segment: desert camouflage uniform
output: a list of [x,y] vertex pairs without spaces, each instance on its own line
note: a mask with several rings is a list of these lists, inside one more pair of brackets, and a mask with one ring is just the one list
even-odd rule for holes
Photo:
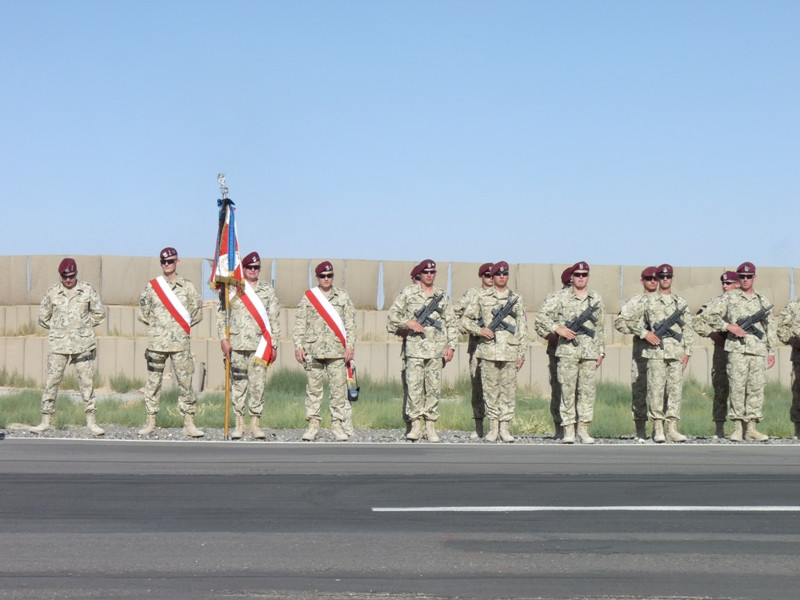
[[588,423],[592,422],[596,392],[595,375],[597,359],[604,352],[605,344],[604,324],[605,310],[599,293],[591,289],[583,299],[575,292],[574,288],[566,288],[563,292],[550,294],[545,300],[536,316],[535,328],[539,335],[553,333],[558,328],[580,315],[589,305],[596,306],[594,313],[596,324],[588,320],[585,325],[589,329],[595,328],[595,338],[584,334],[576,337],[578,345],[573,345],[570,340],[559,337],[556,350],[558,379],[562,389],[560,411],[563,426],[573,425],[577,422]]
[[[236,295],[230,303],[229,312],[229,325],[231,350],[231,401],[235,415],[245,415],[245,403],[247,399],[250,415],[260,417],[263,411],[264,401],[263,397],[267,378],[268,366],[261,361],[256,361],[255,353],[262,338],[262,333],[258,324],[242,301],[240,295]],[[277,347],[281,332],[279,323],[280,305],[273,288],[265,282],[258,282],[253,290],[263,304],[269,321],[273,346]],[[222,301],[217,308],[217,332],[220,340],[226,340],[225,307]]]
[[[297,308],[292,336],[295,350],[303,350],[306,354],[304,366],[307,378],[306,397],[306,420],[320,419],[321,404],[323,399],[323,380],[328,377],[331,420],[345,422],[347,406],[347,376],[344,358],[345,349],[341,341],[304,294]],[[340,316],[344,324],[348,347],[355,349],[356,337],[355,308],[346,291],[334,286],[331,290],[328,300]]]
[[648,298],[651,294],[642,292],[631,297],[623,303],[620,313],[614,320],[614,328],[622,334],[632,334],[631,388],[632,394],[632,416],[634,421],[646,421],[648,417],[647,402],[647,361],[643,355],[643,351],[649,344],[639,337],[639,325],[643,317]]
[[434,317],[442,322],[442,329],[431,326],[425,326],[425,338],[420,334],[409,331],[405,343],[405,355],[406,377],[409,397],[407,405],[407,413],[411,422],[424,417],[425,421],[435,421],[438,417],[438,407],[440,395],[444,352],[448,349],[455,350],[458,334],[455,317],[452,307],[445,291],[435,286],[433,296],[427,296],[419,285],[413,284],[406,287],[395,300],[389,311],[387,329],[388,333],[397,334],[405,330],[408,321],[415,319],[415,312],[422,308],[435,296],[442,296],[439,306],[441,312],[434,313]]
[[[517,360],[525,358],[528,342],[527,320],[523,300],[519,295],[508,289],[501,293],[495,287],[479,291],[477,297],[466,307],[461,323],[462,327],[478,340],[475,355],[480,361],[480,370],[486,404],[486,413],[490,420],[509,422],[514,418],[517,369]],[[501,308],[516,297],[512,313],[505,318],[504,322],[516,328],[514,333],[501,329],[495,331],[495,339],[491,340],[477,336],[482,327],[487,327],[494,317],[492,310]]]
[[724,347],[728,354],[727,372],[729,384],[730,419],[734,421],[759,422],[763,416],[764,389],[766,385],[766,357],[775,354],[777,344],[776,327],[770,310],[765,322],[757,323],[756,328],[764,333],[763,340],[749,333],[743,338],[739,338],[727,332],[726,326],[772,305],[766,297],[758,292],[748,295],[739,288],[725,293],[717,304],[707,306],[705,313],[708,325],[714,331],[718,331],[728,335]]
[[[196,400],[192,387],[192,380],[194,372],[194,363],[190,345],[190,336],[180,326],[157,295],[149,281],[139,299],[138,320],[148,326],[148,346],[145,353],[149,375],[144,391],[146,411],[148,415],[158,413],[161,387],[167,359],[171,358],[175,375],[179,388],[179,408],[182,415],[195,415]],[[178,275],[173,281],[165,280],[190,315],[190,326],[194,326],[202,320],[202,298],[192,282]]]
[[94,328],[105,320],[105,312],[100,297],[94,288],[87,282],[79,281],[70,291],[60,283],[50,286],[42,300],[38,314],[38,324],[49,331],[49,348],[44,392],[41,401],[41,414],[53,414],[57,393],[67,365],[74,363],[85,412],[94,414],[96,409],[93,379],[95,370],[96,348]]
[[694,332],[691,326],[691,317],[687,303],[683,298],[675,294],[664,294],[657,291],[648,295],[637,335],[643,341],[648,332],[658,324],[671,316],[676,310],[685,309],[682,316],[683,326],[676,323],[670,329],[682,336],[681,340],[665,335],[660,339],[663,348],[647,343],[641,354],[647,362],[647,393],[648,415],[651,421],[679,421],[682,399],[683,366],[682,359],[684,355],[691,356],[694,344]]
[[[562,389],[558,379],[558,357],[555,355],[558,347],[558,335],[554,333],[544,330],[538,322],[534,320],[534,328],[537,334],[547,341],[546,352],[548,359],[548,364],[549,382],[551,390],[550,407],[550,412],[555,426],[557,430],[562,426],[561,414],[560,410]],[[546,297],[544,303],[553,302],[552,297],[559,294],[563,294],[572,289],[567,287],[550,293]]]
[[800,302],[800,298],[795,298],[782,310],[778,318],[777,327],[777,336],[780,341],[791,346],[792,378],[791,376],[792,402],[790,413],[790,420],[795,423],[800,423],[800,347]]
[[728,354],[725,349],[725,337],[714,331],[708,326],[706,315],[708,307],[722,301],[722,295],[709,300],[692,319],[692,327],[698,335],[709,337],[716,334],[712,339],[714,346],[712,357],[711,377],[714,394],[712,408],[712,418],[715,423],[725,423],[728,412],[729,384],[727,372]]
[[[475,335],[469,335],[468,341],[467,352],[469,360],[469,368],[471,384],[471,402],[474,419],[479,420],[484,419],[486,412],[481,377],[480,362],[475,353],[480,338]],[[463,296],[453,305],[453,309],[456,320],[460,323],[468,306],[475,301],[483,290],[480,288],[471,288],[465,292]],[[465,334],[470,332],[466,330],[462,328]]]

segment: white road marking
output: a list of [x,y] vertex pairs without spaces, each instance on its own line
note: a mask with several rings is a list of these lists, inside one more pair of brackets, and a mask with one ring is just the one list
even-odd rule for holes
[[373,507],[372,512],[462,512],[485,513],[520,512],[602,512],[621,511],[644,512],[800,512],[800,506],[734,506],[713,506],[691,505],[685,506],[669,505],[641,506],[460,506],[418,507]]

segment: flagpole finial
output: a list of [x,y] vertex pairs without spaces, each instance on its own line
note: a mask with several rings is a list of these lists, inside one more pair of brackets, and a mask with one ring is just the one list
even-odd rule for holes
[[226,185],[225,177],[226,177],[224,173],[218,173],[217,180],[220,186],[220,192],[223,200],[227,199],[228,188]]

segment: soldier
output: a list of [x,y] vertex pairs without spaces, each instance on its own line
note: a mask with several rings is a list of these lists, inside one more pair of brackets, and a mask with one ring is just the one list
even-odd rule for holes
[[658,288],[657,269],[654,265],[642,270],[640,281],[643,287],[643,291],[627,299],[623,304],[619,315],[615,318],[614,325],[619,332],[625,334],[633,334],[631,372],[632,410],[632,415],[635,427],[635,436],[638,441],[646,440],[646,423],[648,418],[647,401],[647,362],[642,353],[648,344],[639,336],[637,328],[647,303],[648,296]]
[[571,444],[575,442],[577,420],[577,437],[580,442],[588,444],[594,443],[594,439],[589,435],[588,428],[592,421],[596,394],[595,371],[600,367],[605,356],[604,348],[605,344],[604,326],[605,310],[599,293],[588,288],[589,274],[589,265],[581,260],[572,267],[572,287],[564,293],[552,294],[546,298],[537,314],[535,325],[537,331],[545,334],[554,333],[559,336],[556,354],[558,360],[557,373],[561,391],[560,414],[564,428],[563,443]]
[[202,298],[192,282],[178,275],[177,270],[180,261],[176,250],[168,246],[159,252],[162,275],[148,282],[139,299],[138,320],[148,326],[148,344],[145,354],[149,375],[144,392],[147,417],[145,426],[137,433],[142,436],[151,434],[156,428],[156,416],[159,411],[160,393],[167,360],[171,358],[174,372],[179,388],[179,409],[184,418],[183,434],[190,437],[202,437],[205,433],[195,426],[196,399],[192,387],[194,363],[190,345],[190,329],[202,320]]
[[523,367],[528,342],[527,321],[523,300],[519,295],[508,288],[509,266],[507,262],[501,261],[493,265],[491,272],[493,286],[485,289],[467,306],[462,319],[462,328],[479,339],[474,355],[480,362],[480,375],[486,403],[486,412],[489,416],[490,428],[485,440],[489,442],[496,442],[499,436],[503,442],[511,443],[516,440],[509,432],[509,423],[514,417],[517,372]]
[[40,425],[30,428],[33,433],[42,433],[51,429],[57,394],[67,365],[74,363],[85,412],[87,427],[92,435],[99,436],[106,432],[96,424],[96,409],[93,379],[95,371],[96,347],[94,328],[105,320],[105,311],[98,293],[88,282],[77,281],[77,265],[73,258],[64,258],[58,266],[61,282],[50,287],[42,300],[38,314],[38,324],[49,331],[49,350],[47,360],[47,374],[41,404],[42,419]]
[[[401,338],[401,351],[400,355],[401,367],[401,381],[403,392],[403,396],[402,417],[405,424],[405,436],[411,431],[412,425],[412,421],[408,415],[408,401],[409,397],[405,366],[405,356],[406,342],[408,334],[408,330],[404,329],[397,332],[397,336]],[[410,273],[411,285],[418,285],[421,278],[422,267],[421,263],[414,266]]]
[[[563,429],[560,412],[561,396],[561,388],[558,382],[557,369],[558,360],[556,353],[558,342],[558,335],[552,332],[537,330],[537,333],[547,341],[546,351],[548,358],[549,381],[551,389],[550,410],[554,425],[554,434],[553,439],[558,440],[563,439]],[[546,303],[552,295],[563,293],[572,287],[572,267],[571,266],[562,271],[561,278],[562,288],[550,293],[545,300]],[[536,321],[533,326],[536,328]]]
[[243,289],[233,297],[229,304],[229,321],[226,333],[226,313],[224,300],[219,303],[217,315],[217,329],[223,355],[230,361],[231,377],[231,402],[235,415],[236,425],[231,435],[231,439],[239,439],[245,434],[245,400],[248,405],[250,418],[249,429],[251,435],[257,439],[265,439],[265,432],[259,427],[264,405],[263,397],[267,379],[268,367],[277,359],[278,343],[280,336],[280,305],[274,290],[269,284],[259,281],[262,260],[257,252],[251,252],[242,259],[245,280]]
[[346,291],[333,285],[334,267],[328,260],[316,265],[315,272],[319,286],[306,291],[297,308],[293,331],[293,340],[296,360],[303,365],[307,375],[306,400],[306,419],[309,425],[302,437],[303,441],[315,441],[320,429],[320,409],[323,397],[323,379],[328,378],[331,420],[331,431],[337,441],[346,441],[349,437],[343,426],[346,418],[347,388],[347,364],[353,359],[356,339],[355,309]]
[[[691,318],[686,300],[671,291],[674,274],[673,266],[664,263],[657,268],[659,291],[647,296],[642,317],[639,323],[637,336],[648,344],[641,353],[647,364],[647,393],[648,415],[653,423],[653,440],[658,443],[670,442],[686,442],[686,437],[677,430],[682,400],[682,378],[693,350],[694,336],[691,326]],[[664,427],[665,419],[667,426],[666,435]]]
[[[471,402],[475,424],[475,430],[471,435],[471,439],[476,440],[484,437],[484,419],[486,412],[481,381],[479,359],[474,355],[480,338],[476,335],[469,335],[467,351],[469,359],[469,365],[472,395]],[[466,309],[479,295],[482,291],[491,287],[493,279],[492,273],[493,263],[483,263],[478,270],[478,276],[481,280],[481,287],[477,287],[467,290],[458,302],[454,303],[453,309],[456,319],[460,323]],[[464,334],[469,332],[462,327]]]
[[[712,410],[712,418],[715,423],[714,439],[721,439],[725,437],[724,426],[727,417],[729,389],[727,370],[728,355],[725,349],[725,336],[719,332],[713,331],[708,327],[705,314],[708,306],[721,301],[721,295],[708,301],[693,318],[692,326],[696,333],[712,340],[714,345],[712,360],[711,378],[714,391]],[[720,276],[723,294],[734,289],[739,289],[739,274],[734,271],[727,271]]]
[[452,307],[444,290],[433,285],[436,275],[436,263],[429,259],[420,263],[420,282],[406,287],[398,296],[390,308],[388,316],[387,331],[392,334],[402,335],[406,331],[405,364],[409,397],[407,411],[412,424],[411,431],[407,433],[406,439],[416,441],[422,436],[422,419],[425,419],[425,433],[430,442],[439,442],[439,437],[435,430],[441,386],[442,368],[453,358],[458,334]]
[[791,346],[792,377],[791,375],[792,403],[789,417],[794,424],[794,440],[800,439],[800,298],[793,298],[780,313],[777,325],[777,336],[780,341]]
[[724,347],[728,354],[727,372],[729,384],[730,417],[734,424],[734,429],[729,438],[732,442],[745,440],[768,441],[769,437],[756,430],[756,426],[763,416],[764,389],[766,384],[766,370],[774,366],[777,341],[775,324],[772,315],[772,305],[767,297],[755,291],[756,268],[752,262],[744,262],[736,269],[739,277],[740,288],[724,294],[719,302],[708,306],[705,312],[708,325],[711,329],[727,335]]

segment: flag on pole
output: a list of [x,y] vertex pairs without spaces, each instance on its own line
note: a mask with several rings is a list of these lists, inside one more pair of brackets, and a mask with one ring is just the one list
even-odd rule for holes
[[235,205],[229,198],[224,197],[217,201],[219,209],[219,224],[212,277],[209,283],[213,289],[220,290],[221,284],[228,283],[239,288],[243,287],[244,277],[243,269],[239,253],[235,221]]

